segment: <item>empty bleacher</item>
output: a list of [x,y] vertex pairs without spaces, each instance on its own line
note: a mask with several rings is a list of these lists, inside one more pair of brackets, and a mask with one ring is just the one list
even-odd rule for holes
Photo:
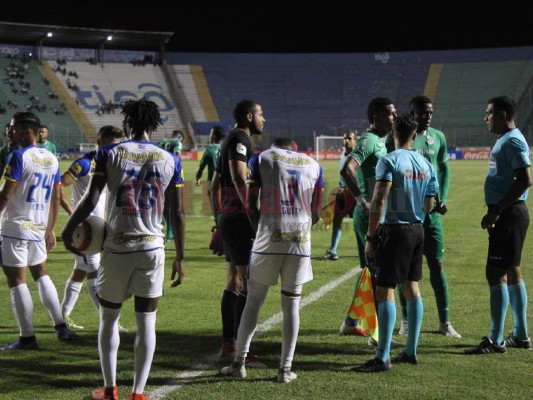
[[[145,97],[157,103],[165,124],[153,134],[153,140],[156,141],[165,136],[169,137],[173,129],[183,129],[187,126],[182,120],[177,109],[170,99],[169,90],[159,67],[149,65],[141,67],[128,63],[97,65],[84,62],[68,62],[66,66],[68,71],[75,71],[79,78],[57,75],[72,98],[76,102],[92,125],[97,129],[104,125],[122,126],[121,104],[126,100]],[[67,77],[78,86],[77,92],[67,88]],[[55,62],[49,61],[49,67],[54,68]]]

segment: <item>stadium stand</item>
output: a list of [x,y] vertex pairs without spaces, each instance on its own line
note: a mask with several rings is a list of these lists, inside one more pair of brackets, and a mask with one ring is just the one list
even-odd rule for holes
[[[260,101],[265,112],[266,122],[264,134],[255,144],[258,148],[266,147],[271,137],[283,135],[296,140],[301,150],[313,150],[316,135],[341,136],[346,129],[362,130],[368,126],[366,109],[369,99],[376,96],[390,96],[399,111],[405,111],[411,96],[424,93],[433,99],[436,112],[432,124],[445,132],[451,146],[487,146],[491,139],[483,123],[483,109],[488,98],[505,93],[519,100],[518,123],[528,141],[533,142],[533,90],[531,78],[533,74],[533,47],[519,48],[377,53],[301,54],[272,54],[166,53],[166,62],[140,65],[123,61],[138,58],[140,53],[117,50],[105,55],[106,63],[87,62],[86,57],[90,50],[61,49],[42,54],[66,54],[66,71],[58,70],[56,57],[50,57],[41,64],[34,60],[29,63],[28,74],[32,90],[39,90],[41,100],[52,110],[63,104],[64,114],[46,111],[42,120],[52,127],[52,139],[60,149],[73,149],[77,143],[92,142],[97,129],[104,124],[121,125],[120,104],[127,98],[147,96],[159,104],[165,121],[164,127],[154,136],[155,140],[171,135],[172,130],[178,129],[187,134],[183,149],[192,149],[198,144],[205,145],[206,135],[212,125],[219,124],[229,128],[232,124],[232,110],[235,102],[247,97]],[[8,84],[1,84],[0,105],[5,105],[9,98],[17,99],[20,108],[25,98],[19,93],[10,93]],[[1,66],[5,69],[11,61],[4,53],[0,55]],[[59,99],[49,99],[45,93],[52,87]],[[49,87],[42,82],[44,76],[49,80]],[[5,109],[8,115],[13,109]]]

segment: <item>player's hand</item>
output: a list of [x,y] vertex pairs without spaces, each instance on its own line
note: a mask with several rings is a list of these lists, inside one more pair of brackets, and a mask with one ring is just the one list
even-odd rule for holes
[[[171,285],[172,288],[180,285],[181,284],[184,277],[184,260],[179,260],[176,258],[173,263],[172,266],[171,280],[173,281]],[[177,280],[176,277],[176,273],[177,275]]]
[[373,262],[375,257],[376,251],[376,246],[374,241],[366,241],[365,250],[365,257],[367,265],[372,265]]
[[218,229],[217,229],[215,225],[211,230],[212,234],[211,240],[209,244],[209,249],[213,251],[212,252],[218,256],[222,256],[223,254],[223,243],[221,235]]
[[365,200],[362,204],[361,204],[364,210],[366,211],[370,211],[371,202]]
[[57,240],[54,232],[52,231],[45,234],[45,240],[47,252],[48,252],[52,251],[55,247],[57,243]]
[[442,215],[446,214],[448,210],[446,204],[442,201],[441,201],[437,203],[431,211],[431,213],[435,213],[436,212]]
[[201,183],[201,179],[199,179],[196,181],[196,185],[197,187],[201,186],[202,182]]
[[499,214],[493,212],[489,212],[482,218],[481,225],[482,229],[494,228],[495,224],[499,217]]

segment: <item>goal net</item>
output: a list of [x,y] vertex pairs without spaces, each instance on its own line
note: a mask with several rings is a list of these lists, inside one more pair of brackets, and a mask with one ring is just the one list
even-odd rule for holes
[[322,135],[315,138],[315,156],[316,160],[336,159],[340,159],[340,156],[343,150],[343,136],[326,136]]
[[96,149],[97,145],[94,143],[79,143],[78,146],[79,152],[85,153],[86,152],[91,151]]

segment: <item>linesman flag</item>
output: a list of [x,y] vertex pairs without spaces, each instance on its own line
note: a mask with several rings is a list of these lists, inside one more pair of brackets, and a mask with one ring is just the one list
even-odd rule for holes
[[362,270],[355,290],[353,299],[348,312],[348,316],[355,320],[359,320],[361,328],[365,334],[372,337],[377,341],[378,339],[378,322],[376,309],[374,299],[372,283],[370,273],[366,265]]
[[334,215],[335,209],[335,200],[332,200],[334,201],[330,201],[326,206],[325,205],[321,211],[321,217],[323,220],[325,224],[326,229],[330,229],[329,228],[332,223]]
[[329,228],[332,223],[334,216],[335,210],[336,196],[336,192],[341,189],[339,188],[336,189],[331,191],[328,196],[327,203],[322,209],[321,212],[321,217],[323,220],[325,224],[326,229],[330,229]]

